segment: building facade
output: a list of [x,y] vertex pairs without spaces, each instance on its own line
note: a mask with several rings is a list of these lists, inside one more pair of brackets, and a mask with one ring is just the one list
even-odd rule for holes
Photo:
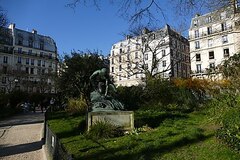
[[190,52],[191,58],[191,70],[192,68],[191,77],[202,78],[221,79],[221,74],[216,74],[216,67],[222,63],[223,61],[239,51],[240,36],[239,27],[240,21],[239,17],[239,13],[234,13],[234,9],[227,7],[201,16],[197,15],[192,19],[191,24],[189,31]]
[[190,64],[189,45],[188,40],[175,31],[168,25],[163,28],[155,31],[151,31],[145,28],[140,35],[133,37],[127,36],[125,40],[119,42],[113,45],[111,51],[109,59],[110,63],[110,74],[113,77],[114,81],[117,86],[130,86],[143,84],[147,74],[153,77],[160,76],[167,79],[174,77],[178,77],[185,78],[190,76]]
[[1,91],[6,92],[10,92],[14,90],[20,90],[29,92],[50,93],[55,93],[56,91],[54,85],[54,78],[57,72],[58,60],[57,47],[55,42],[51,37],[38,34],[36,30],[34,30],[31,32],[21,30],[15,27],[15,24],[10,24],[9,28],[3,28],[4,32],[8,34],[3,34],[0,38],[0,87]]

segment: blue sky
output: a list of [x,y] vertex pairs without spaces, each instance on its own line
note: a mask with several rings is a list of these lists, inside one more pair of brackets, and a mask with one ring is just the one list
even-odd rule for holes
[[[104,55],[110,53],[111,45],[125,38],[121,34],[128,31],[129,25],[127,21],[117,15],[118,6],[113,6],[108,3],[108,0],[103,0],[100,5],[101,9],[99,12],[94,6],[87,7],[79,6],[74,10],[65,6],[70,0],[0,0],[0,6],[7,11],[7,15],[10,23],[15,23],[17,28],[24,30],[32,31],[32,29],[36,29],[39,34],[50,36],[56,41],[59,54],[69,53],[74,49],[83,51],[87,49],[94,50],[101,50]],[[162,27],[166,22],[172,26],[176,27],[182,17],[177,17],[172,11],[174,10],[167,7],[169,4],[163,1],[164,6],[163,10],[167,18],[158,23],[159,27]],[[190,24],[190,18],[184,23]]]

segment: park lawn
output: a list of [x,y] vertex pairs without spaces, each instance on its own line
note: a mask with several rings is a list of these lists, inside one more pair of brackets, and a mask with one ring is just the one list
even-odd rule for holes
[[188,114],[176,113],[171,113],[147,110],[148,111],[135,111],[135,126],[139,127],[147,124],[146,131],[141,131],[140,133],[141,128],[132,132],[131,134],[116,138],[103,139],[99,140],[86,138],[85,133],[84,134],[85,122],[84,116],[69,116],[64,112],[58,112],[51,116],[48,122],[51,129],[57,134],[61,141],[61,142],[70,154],[73,154],[74,159],[119,159],[140,160],[149,159],[164,160],[168,159],[195,160],[216,160],[214,159],[223,160],[240,160],[240,154],[232,150],[215,138],[215,131],[218,127],[208,120],[208,116],[202,113],[192,113]]

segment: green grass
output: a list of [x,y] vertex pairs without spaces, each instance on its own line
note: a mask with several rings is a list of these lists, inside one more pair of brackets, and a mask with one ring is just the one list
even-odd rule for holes
[[183,114],[177,113],[171,113],[155,111],[137,111],[135,114],[135,124],[139,127],[146,124],[154,129],[144,132],[133,132],[133,134],[127,135],[121,137],[97,140],[87,138],[84,133],[85,121],[84,117],[76,116],[69,116],[63,112],[57,113],[53,116],[50,116],[49,125],[54,132],[58,135],[66,149],[74,156],[74,159],[105,159],[134,160],[149,159],[164,160],[168,159],[193,160],[216,160],[214,159],[223,160],[240,160],[240,154],[233,151],[215,138],[215,131],[217,127],[208,120],[208,116],[200,113]]

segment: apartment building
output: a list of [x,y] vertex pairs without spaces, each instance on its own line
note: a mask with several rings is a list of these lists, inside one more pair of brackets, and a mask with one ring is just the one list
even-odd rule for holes
[[221,74],[216,74],[216,67],[220,64],[226,59],[235,54],[239,51],[240,36],[239,27],[240,23],[240,19],[239,13],[234,13],[234,9],[231,7],[227,7],[216,11],[202,15],[203,16],[197,15],[192,19],[191,24],[189,31],[190,52],[191,60],[191,67],[192,71],[191,76],[197,78],[202,78],[221,79]]
[[110,75],[112,75],[117,86],[128,86],[144,84],[145,79],[147,74],[154,76],[160,76],[167,79],[174,77],[178,77],[185,78],[190,76],[190,65],[189,44],[187,39],[182,36],[168,25],[164,25],[166,26],[156,31],[151,31],[145,28],[140,35],[132,37],[127,35],[126,39],[116,43],[112,47],[109,59],[110,63]]
[[32,32],[22,30],[15,27],[15,24],[10,24],[8,28],[2,28],[5,34],[1,34],[0,41],[0,90],[3,92],[10,92],[16,89],[29,92],[52,93],[56,92],[53,79],[57,72],[58,61],[57,48],[56,44],[51,37],[38,34],[36,30],[32,30]]

